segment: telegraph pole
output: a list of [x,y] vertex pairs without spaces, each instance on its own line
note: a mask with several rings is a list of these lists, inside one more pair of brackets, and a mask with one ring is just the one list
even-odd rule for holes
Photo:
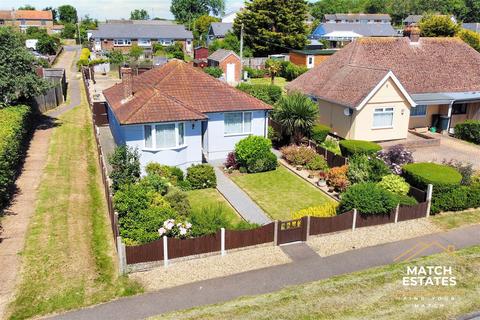
[[245,79],[244,78],[243,71],[243,44],[244,30],[244,26],[243,22],[241,26],[240,41],[240,55],[241,65],[240,69],[241,73],[241,80]]

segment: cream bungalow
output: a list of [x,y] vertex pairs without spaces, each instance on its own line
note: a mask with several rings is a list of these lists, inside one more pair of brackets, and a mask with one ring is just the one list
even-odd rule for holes
[[407,38],[362,38],[347,46],[322,64],[306,73],[287,85],[288,91],[299,91],[308,95],[319,104],[320,122],[332,127],[335,134],[343,138],[379,141],[405,139],[409,129],[433,127],[439,129],[453,131],[454,125],[467,119],[480,119],[480,54],[462,41],[455,38],[418,38],[414,41]]

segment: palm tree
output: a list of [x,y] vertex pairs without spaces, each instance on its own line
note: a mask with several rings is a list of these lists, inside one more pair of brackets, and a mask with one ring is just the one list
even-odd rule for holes
[[265,66],[271,78],[271,83],[273,86],[275,77],[281,70],[282,66],[280,62],[272,59],[268,59],[265,64]]
[[292,93],[282,97],[275,105],[272,118],[282,126],[282,131],[287,135],[297,144],[298,144],[305,135],[307,135],[317,119],[318,111],[318,106],[307,96],[297,92]]

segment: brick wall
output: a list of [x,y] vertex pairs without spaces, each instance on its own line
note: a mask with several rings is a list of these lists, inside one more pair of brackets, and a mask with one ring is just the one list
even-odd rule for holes
[[241,77],[241,64],[240,59],[235,56],[235,55],[232,54],[226,58],[222,61],[221,61],[219,66],[223,71],[225,74],[226,78],[227,66],[229,64],[235,63],[235,82],[239,82]]

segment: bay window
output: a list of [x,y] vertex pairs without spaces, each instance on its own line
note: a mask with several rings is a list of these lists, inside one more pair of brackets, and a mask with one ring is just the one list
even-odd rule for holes
[[184,146],[184,132],[185,130],[183,121],[179,123],[167,123],[151,125],[144,125],[144,145],[145,149],[164,149],[175,148]]
[[393,126],[393,122],[394,108],[376,108],[374,109],[373,122],[373,128],[392,128]]
[[224,114],[224,123],[225,129],[224,131],[225,135],[244,134],[250,134],[252,130],[252,112],[230,112]]

